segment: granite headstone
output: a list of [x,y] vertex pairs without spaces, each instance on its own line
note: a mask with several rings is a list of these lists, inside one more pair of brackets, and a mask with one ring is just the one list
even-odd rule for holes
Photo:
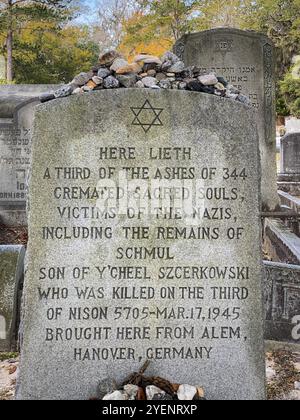
[[24,271],[24,266],[25,248],[22,246],[0,246],[0,351],[10,352],[16,350],[18,333],[19,309],[19,293],[22,286]]
[[39,102],[37,98],[16,96],[15,95],[9,96],[3,95],[0,99],[0,223],[7,225],[26,225],[26,202],[27,180],[30,165],[31,149],[31,132],[35,107]]
[[252,105],[257,112],[257,126],[259,134],[262,171],[262,202],[264,210],[274,210],[279,204],[276,181],[276,130],[275,107],[275,68],[274,47],[271,40],[264,35],[251,31],[244,31],[228,28],[220,28],[183,36],[176,44],[174,48],[175,53],[181,57],[187,65],[194,65],[199,67],[201,71],[213,71],[219,76],[223,76],[228,82],[250,97]]
[[300,266],[296,265],[291,265],[273,262],[264,262],[265,269],[264,290],[265,312],[265,336],[266,340],[283,342],[287,342],[295,344],[300,344]]
[[151,362],[147,375],[162,376],[173,382],[204,386],[208,399],[263,399],[265,395],[260,214],[260,179],[258,137],[255,127],[253,110],[245,105],[215,96],[188,92],[126,89],[75,96],[37,106],[33,138],[33,153],[29,199],[29,239],[22,322],[22,351],[17,399],[87,399],[97,396],[97,382],[109,376],[121,383],[130,374],[139,370],[148,358]]
[[290,133],[284,136],[281,140],[281,173],[283,174],[298,175],[300,178],[300,132],[298,133]]

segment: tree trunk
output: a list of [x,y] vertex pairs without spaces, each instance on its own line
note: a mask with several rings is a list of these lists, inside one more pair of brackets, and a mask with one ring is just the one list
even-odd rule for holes
[[13,80],[13,24],[12,13],[12,9],[13,3],[12,5],[12,0],[8,0],[8,27],[6,44],[7,54],[7,62],[6,77],[8,82],[12,82]]
[[10,28],[10,30],[8,30],[6,46],[7,52],[7,62],[6,77],[8,82],[12,82],[13,80],[13,61],[12,57],[13,49],[13,32]]

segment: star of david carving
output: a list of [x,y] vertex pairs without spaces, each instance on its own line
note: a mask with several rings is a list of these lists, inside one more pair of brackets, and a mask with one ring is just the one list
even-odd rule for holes
[[137,126],[141,126],[146,134],[150,129],[155,126],[164,126],[160,118],[160,117],[164,109],[160,108],[156,108],[152,106],[148,99],[147,99],[142,107],[130,107],[135,117],[131,125]]

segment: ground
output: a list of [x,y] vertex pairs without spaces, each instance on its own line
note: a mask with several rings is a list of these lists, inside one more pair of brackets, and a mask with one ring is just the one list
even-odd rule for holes
[[18,355],[14,354],[0,354],[0,400],[10,400],[14,399],[17,373],[18,361]]
[[[298,353],[284,350],[281,350],[266,354],[268,391],[268,400],[300,400],[300,390],[295,390],[295,382],[300,382],[300,349]],[[16,354],[7,354],[5,355],[0,353],[0,400],[14,400],[15,389],[17,370],[19,359]]]
[[295,383],[300,381],[300,352],[293,352],[285,350],[280,350],[266,354],[267,377],[268,389],[268,400],[300,400],[300,390],[295,390]]

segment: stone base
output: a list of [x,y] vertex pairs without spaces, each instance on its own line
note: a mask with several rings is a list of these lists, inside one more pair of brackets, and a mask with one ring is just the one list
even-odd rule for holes
[[289,183],[300,183],[300,174],[291,174],[281,173],[279,174],[278,175],[278,182]]
[[283,264],[270,262],[264,262],[264,290],[265,330],[265,339],[268,340],[296,344],[300,344],[299,323],[300,289],[300,266]]
[[300,215],[300,196],[298,197],[292,195],[283,191],[279,191],[279,195],[281,202],[281,204],[288,207],[293,210],[293,211],[299,215]]
[[290,228],[285,225],[282,221],[275,219],[265,219],[264,236],[264,247],[266,252],[270,257],[274,261],[281,263],[300,265],[300,238],[293,233]]
[[266,352],[272,352],[280,350],[285,350],[290,351],[295,353],[300,352],[300,343],[298,344],[299,343],[294,344],[294,343],[285,342],[269,340],[265,340],[265,348]]
[[0,207],[0,225],[3,225],[8,227],[15,226],[27,226],[27,216],[26,209],[22,208],[13,209],[13,208],[4,207]]
[[300,344],[300,339],[296,340],[296,333],[293,331],[296,331],[295,325],[290,321],[283,322],[269,321],[265,321],[265,339],[269,341],[274,341],[287,343],[294,344]]
[[300,178],[298,182],[297,180],[291,181],[285,180],[279,176],[277,184],[279,190],[292,195],[293,196],[300,196]]
[[18,332],[20,320],[20,314],[21,292],[23,284],[24,272],[25,247],[21,246],[0,246],[0,352],[10,352],[18,350]]

